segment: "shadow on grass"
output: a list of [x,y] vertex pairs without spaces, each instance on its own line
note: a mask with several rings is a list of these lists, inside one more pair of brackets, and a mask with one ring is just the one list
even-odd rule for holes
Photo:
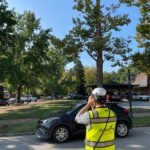
[[74,106],[77,102],[76,101],[64,102],[66,101],[62,102],[56,101],[57,102],[52,102],[44,104],[38,105],[33,105],[29,108],[24,108],[16,110],[8,110],[8,112],[3,114],[0,114],[0,120],[9,120],[18,119],[35,118],[40,118],[44,117],[51,116],[59,112],[63,112],[69,109]]

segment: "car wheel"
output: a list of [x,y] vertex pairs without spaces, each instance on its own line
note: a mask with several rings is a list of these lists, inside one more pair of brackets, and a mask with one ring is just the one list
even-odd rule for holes
[[129,128],[127,124],[128,123],[122,122],[118,122],[116,125],[116,134],[118,137],[122,137],[122,138],[127,136],[129,132]]
[[53,132],[53,136],[52,134],[53,138],[53,140],[58,143],[62,143],[67,141],[68,140],[70,136],[70,132],[68,128],[65,126],[59,126],[55,128]]

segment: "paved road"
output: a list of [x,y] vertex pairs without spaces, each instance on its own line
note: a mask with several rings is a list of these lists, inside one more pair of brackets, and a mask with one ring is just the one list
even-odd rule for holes
[[[133,101],[132,104],[133,108],[139,108],[150,109],[150,102],[146,101]],[[123,106],[128,108],[129,106],[129,102],[120,102],[119,105]]]
[[[76,137],[76,138],[71,139],[69,142],[62,144],[57,144],[47,141],[45,141],[37,140],[34,135],[31,135],[27,136],[23,136],[5,137],[0,137],[0,150],[82,150],[84,146],[83,139],[84,141],[84,139],[80,137],[80,139]],[[116,141],[116,150],[149,150],[150,148],[150,127],[144,127],[140,128],[135,128],[131,131],[129,136],[128,137],[123,139],[117,138]]]

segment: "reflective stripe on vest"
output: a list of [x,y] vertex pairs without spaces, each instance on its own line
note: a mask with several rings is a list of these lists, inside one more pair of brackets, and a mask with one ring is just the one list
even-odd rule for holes
[[89,146],[97,148],[102,148],[114,145],[115,143],[113,139],[112,141],[102,142],[99,143],[90,141],[86,141],[86,145]]
[[107,118],[98,118],[90,119],[90,122],[93,123],[106,123],[108,119],[108,122],[115,122],[117,119],[117,117],[110,117],[109,119]]
[[98,117],[98,112],[94,109],[92,110],[93,116],[93,118],[98,118],[99,116]]

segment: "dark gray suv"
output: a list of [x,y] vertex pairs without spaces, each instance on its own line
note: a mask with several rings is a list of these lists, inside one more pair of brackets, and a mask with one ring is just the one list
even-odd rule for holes
[[[85,133],[85,125],[82,125],[75,122],[75,117],[76,115],[83,106],[85,106],[86,103],[79,103],[81,104],[77,104],[74,108],[69,110],[64,113],[59,114],[55,116],[46,118],[44,119],[40,119],[38,122],[36,133],[37,138],[44,139],[51,139],[55,141],[56,142],[62,143],[67,141],[70,137],[76,134]],[[132,120],[129,114],[128,109],[126,109],[118,105],[119,104],[109,102],[106,106],[113,110],[116,114],[117,118],[116,131],[116,136],[121,137],[125,137],[128,135],[129,131],[132,127]]]

